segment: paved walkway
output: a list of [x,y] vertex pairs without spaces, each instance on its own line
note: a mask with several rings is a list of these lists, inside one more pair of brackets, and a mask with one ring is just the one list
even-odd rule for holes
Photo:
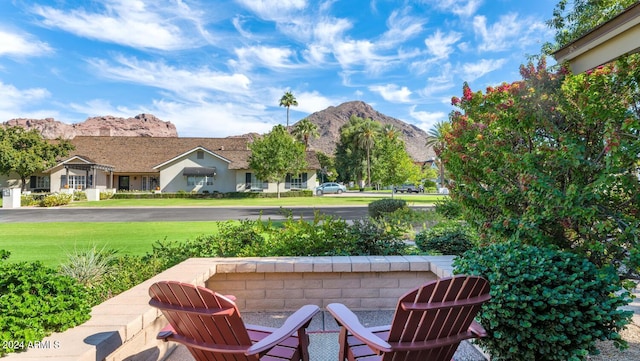
[[[309,351],[311,361],[338,361],[338,335],[339,327],[331,315],[327,312],[322,312],[313,318],[312,322],[308,329],[310,336],[310,346]],[[273,327],[279,327],[290,313],[282,313],[257,312],[253,313],[242,313],[243,320],[248,323]],[[364,326],[368,327],[380,325],[390,324],[393,315],[393,311],[355,311]],[[477,350],[467,342],[463,342],[458,349],[454,357],[454,361],[486,361],[486,358]],[[165,361],[193,361],[194,359],[184,346],[179,346]]]

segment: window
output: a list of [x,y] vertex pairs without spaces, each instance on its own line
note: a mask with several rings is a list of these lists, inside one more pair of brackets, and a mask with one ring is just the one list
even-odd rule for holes
[[63,187],[68,184],[68,188],[73,189],[82,189],[86,188],[86,177],[83,175],[70,175],[68,180],[67,182],[66,175],[62,175],[61,178],[61,184]]
[[192,186],[213,185],[213,181],[214,181],[213,177],[203,176],[187,176],[187,184],[188,186]]
[[31,189],[39,189],[37,190],[45,189],[49,189],[50,187],[50,180],[49,176],[31,176],[30,180],[29,185]]
[[268,188],[268,183],[261,180],[256,177],[251,173],[247,172],[245,176],[246,177],[245,182],[246,180],[245,189],[256,190],[260,190]]
[[199,151],[198,150],[196,154],[197,158],[198,159],[204,159],[204,151],[200,150]]
[[285,181],[285,189],[306,189],[307,187],[307,173],[302,173],[300,174],[295,176],[291,174],[287,174]]

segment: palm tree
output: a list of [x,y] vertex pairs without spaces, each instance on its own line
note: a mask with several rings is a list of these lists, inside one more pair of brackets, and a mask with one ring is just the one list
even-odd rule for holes
[[305,151],[308,147],[310,138],[319,136],[319,131],[318,133],[317,125],[306,118],[294,124],[292,133],[297,139],[304,143],[305,147]]
[[356,136],[356,141],[359,147],[360,147],[366,151],[367,163],[367,184],[370,185],[371,183],[371,158],[370,156],[372,148],[375,146],[376,138],[379,132],[380,128],[380,123],[369,118],[361,123],[357,131]]
[[288,130],[289,124],[289,112],[290,106],[298,106],[298,103],[294,95],[289,91],[288,91],[281,97],[279,105],[281,106],[285,106],[287,109],[287,121],[286,126]]
[[[434,149],[438,155],[445,146],[444,135],[451,124],[447,121],[440,121],[433,126],[427,133],[427,139],[425,145]],[[439,183],[441,188],[444,187],[444,169],[442,160],[439,158],[434,159],[436,160],[438,166],[439,178],[440,178]]]

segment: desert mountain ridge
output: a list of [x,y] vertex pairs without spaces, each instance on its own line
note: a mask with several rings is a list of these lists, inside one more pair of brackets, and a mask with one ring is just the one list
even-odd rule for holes
[[38,119],[27,119],[23,118],[13,119],[3,123],[4,126],[19,126],[28,130],[37,129],[45,139],[55,139],[59,137],[66,139],[71,139],[77,136],[128,136],[159,137],[178,137],[176,126],[170,122],[163,121],[151,114],[147,114],[143,113],[131,118],[125,118],[109,116],[90,117],[83,122],[71,124],[63,123],[52,118]]
[[[109,116],[91,117],[83,122],[71,124],[63,123],[52,118],[40,119],[13,119],[0,124],[4,126],[20,126],[26,129],[37,129],[45,139],[54,139],[60,137],[64,139],[71,139],[77,136],[132,136],[155,137],[178,137],[178,133],[174,124],[160,119],[151,114],[140,114],[130,118],[124,118]],[[383,124],[391,124],[399,130],[401,138],[405,141],[407,151],[414,160],[422,162],[430,159],[435,156],[432,150],[426,147],[427,136],[426,132],[419,128],[395,118],[382,114],[369,105],[361,101],[351,101],[311,114],[307,118],[318,127],[319,137],[310,140],[310,149],[333,155],[339,138],[339,131],[342,126],[347,123],[353,114],[364,119],[370,118]],[[251,139],[259,136],[256,132],[233,137],[244,137]]]

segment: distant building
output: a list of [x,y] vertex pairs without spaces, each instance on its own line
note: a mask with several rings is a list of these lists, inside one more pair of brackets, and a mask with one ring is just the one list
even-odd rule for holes
[[[94,188],[133,191],[147,191],[158,190],[164,192],[240,192],[249,191],[276,192],[277,183],[268,183],[256,178],[254,173],[249,167],[250,152],[247,138],[208,138],[79,136],[69,141],[76,147],[70,156],[60,161],[57,165],[38,174],[34,174],[28,179],[27,190],[36,191],[56,191],[67,188],[78,189]],[[314,151],[308,151],[307,156],[308,169],[298,175],[289,175],[281,185],[280,191],[304,189],[314,189],[316,182],[316,170],[321,168]],[[0,176],[0,187],[21,187],[19,177],[15,176]]]

